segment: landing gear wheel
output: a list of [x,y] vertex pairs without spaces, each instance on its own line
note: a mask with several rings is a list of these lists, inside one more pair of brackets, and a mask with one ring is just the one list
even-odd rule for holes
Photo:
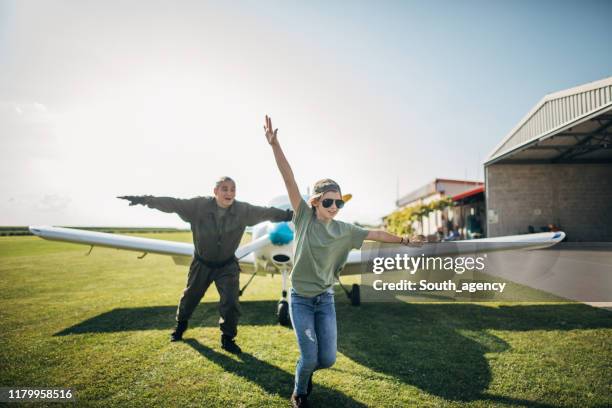
[[353,284],[352,287],[350,294],[350,300],[352,305],[355,306],[359,306],[360,304],[360,288],[358,284]]
[[280,300],[278,303],[277,309],[277,313],[278,321],[282,326],[291,327],[291,323],[289,311],[289,306],[287,301],[285,300]]

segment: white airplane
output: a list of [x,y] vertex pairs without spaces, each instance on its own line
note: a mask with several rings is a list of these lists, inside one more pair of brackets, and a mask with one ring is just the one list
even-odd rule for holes
[[[275,274],[280,272],[282,279],[282,291],[277,310],[278,322],[283,325],[290,325],[287,297],[287,279],[292,266],[294,247],[294,227],[292,222],[271,222],[267,221],[252,227],[252,241],[238,248],[235,255],[239,262],[243,273],[249,273],[251,277],[240,291],[241,295],[256,275]],[[92,248],[97,246],[142,252],[141,259],[149,253],[172,256],[175,263],[181,265],[189,265],[193,260],[194,248],[193,243],[186,243],[59,227],[47,226],[30,226],[29,230],[35,235],[48,240],[69,242],[88,245]],[[457,241],[427,244],[420,247],[402,248],[402,252],[412,256],[432,256],[469,254],[499,250],[522,249],[539,249],[554,245],[565,238],[565,232],[547,232],[463,241]],[[364,261],[360,250],[352,250],[349,255],[341,275],[362,274]],[[354,306],[360,304],[359,284],[353,284],[350,291],[340,284]],[[270,206],[285,209],[290,207],[288,196],[281,196],[271,201]]]

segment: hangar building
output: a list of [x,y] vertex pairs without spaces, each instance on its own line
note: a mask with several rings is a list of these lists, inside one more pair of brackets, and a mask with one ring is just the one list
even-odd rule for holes
[[593,242],[612,241],[612,76],[605,79],[547,95],[539,102],[493,150],[484,164],[488,236],[493,237],[545,230],[550,224],[566,232],[568,241]]

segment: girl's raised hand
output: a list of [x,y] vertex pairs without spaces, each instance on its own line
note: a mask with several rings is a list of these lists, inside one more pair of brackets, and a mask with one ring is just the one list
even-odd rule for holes
[[267,139],[269,144],[272,145],[277,143],[277,137],[278,129],[273,129],[272,123],[271,121],[271,117],[270,117],[266,115],[264,128],[266,136]]

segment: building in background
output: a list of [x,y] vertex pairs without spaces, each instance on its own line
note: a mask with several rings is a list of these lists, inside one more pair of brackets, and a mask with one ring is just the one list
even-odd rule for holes
[[486,203],[487,212],[486,227],[490,237],[518,234],[557,228],[566,232],[568,241],[612,241],[612,77],[547,95],[528,113],[491,153],[485,163]]
[[484,223],[484,183],[477,181],[446,179],[439,178],[407,194],[396,201],[397,210],[409,207],[414,207],[431,204],[444,199],[452,198],[456,206],[446,208],[442,210],[435,210],[413,222],[412,227],[414,231],[432,239],[440,235],[447,237],[454,229],[463,239],[472,237],[468,232],[468,217],[475,234],[478,221],[481,225],[480,232],[474,238],[483,235],[485,231],[482,227]]
[[459,238],[464,239],[475,239],[487,237],[486,224],[485,189],[484,184],[483,185],[456,195],[452,197],[453,206],[448,208],[448,211],[452,212],[451,219],[458,228]]

